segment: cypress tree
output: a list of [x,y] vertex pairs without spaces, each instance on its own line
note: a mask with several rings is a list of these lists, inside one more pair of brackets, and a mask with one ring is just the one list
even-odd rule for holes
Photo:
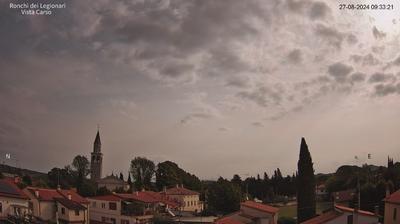
[[298,224],[312,218],[316,215],[316,206],[315,183],[315,179],[313,165],[311,156],[306,142],[304,138],[301,139],[300,153],[298,164],[297,187],[297,218]]

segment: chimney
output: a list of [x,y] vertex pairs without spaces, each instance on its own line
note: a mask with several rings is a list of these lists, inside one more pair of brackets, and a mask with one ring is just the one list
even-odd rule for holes
[[61,187],[58,183],[57,188],[57,190],[61,190]]
[[183,185],[184,184],[181,184],[181,188],[184,188]]
[[35,190],[35,195],[38,199],[40,195],[38,190]]
[[70,193],[67,195],[69,200],[72,200],[72,195]]
[[166,189],[167,190],[165,185],[163,188],[163,192],[166,193]]
[[176,188],[179,188],[179,184],[176,184]]
[[139,192],[137,191],[135,191],[136,196],[140,195],[139,194]]

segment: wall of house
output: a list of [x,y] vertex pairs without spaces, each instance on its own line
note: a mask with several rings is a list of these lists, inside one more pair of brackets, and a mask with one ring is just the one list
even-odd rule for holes
[[[116,210],[111,210],[109,209],[109,205],[110,201],[96,200],[88,198],[89,202],[90,202],[89,207],[89,216],[91,220],[100,221],[102,221],[102,217],[118,219],[118,218],[121,214],[121,202],[115,202],[117,206],[116,205]],[[104,209],[103,206],[102,206],[104,203]]]
[[203,203],[200,201],[199,196],[200,195],[168,195],[169,198],[173,200],[178,201],[182,206],[182,211],[183,211],[196,212],[194,211],[201,212],[203,209]]
[[[396,204],[389,203],[385,203],[384,223],[385,224],[396,224],[400,223],[400,205]],[[396,219],[393,218],[395,218],[394,215],[395,209],[397,210],[396,213]]]
[[[379,222],[378,217],[371,216],[365,215],[359,215],[358,218],[358,223],[367,224],[378,224]],[[346,212],[340,216],[330,221],[326,222],[326,224],[346,224],[347,222],[347,218],[348,216],[353,214],[354,213]]]
[[[145,223],[149,223],[150,221],[153,217],[152,215],[140,216],[127,216],[121,215],[121,202],[114,202],[118,205],[116,210],[110,210],[109,207],[109,201],[105,201],[99,200],[89,199],[90,204],[89,205],[89,216],[91,220],[99,221],[103,221],[103,217],[104,218],[106,219],[104,221],[108,223],[112,223],[111,219],[114,219],[116,224],[126,224]],[[103,202],[105,204],[104,209],[102,206]],[[123,220],[127,221],[125,223],[121,222]]]
[[[19,206],[24,206],[24,207],[28,208],[28,200],[15,198],[4,197],[0,197],[1,209],[2,207],[0,214],[1,217],[5,217],[8,215],[16,215],[14,212],[14,205]],[[21,213],[23,213],[19,215],[27,214],[28,213],[28,209],[21,209]]]
[[[89,223],[87,219],[87,217],[86,210],[81,210],[80,209],[78,217],[75,213],[75,210],[71,210],[67,208],[60,203],[57,203],[58,211],[58,218],[63,220],[67,220],[72,222],[74,221],[78,221],[86,223]],[[63,215],[62,212],[63,207],[65,209],[65,213]]]

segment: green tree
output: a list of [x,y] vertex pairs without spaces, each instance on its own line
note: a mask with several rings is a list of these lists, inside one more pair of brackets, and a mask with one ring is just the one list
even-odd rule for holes
[[151,186],[151,181],[154,175],[155,171],[155,166],[154,162],[143,157],[135,157],[131,162],[130,171],[134,180],[134,184],[136,189],[139,190],[143,188],[150,188]]
[[216,214],[227,214],[239,210],[242,197],[241,191],[240,187],[236,184],[231,183],[231,182],[220,177],[217,182],[213,182],[208,188],[207,194],[208,202],[208,208],[209,212]]
[[86,178],[90,171],[90,167],[89,169],[90,164],[88,160],[85,156],[79,155],[78,155],[73,159],[72,166],[73,167],[76,174],[76,185],[75,185],[79,193],[81,193],[81,189],[84,182]]
[[124,181],[124,177],[122,173],[123,172],[120,172],[119,179],[123,181]]
[[303,137],[301,140],[299,160],[298,163],[297,188],[297,204],[298,202],[297,210],[297,214],[298,224],[312,218],[316,215],[316,210],[315,179],[313,165],[311,156],[306,142]]
[[199,178],[192,174],[187,172],[179,167],[176,163],[169,161],[165,161],[157,165],[156,176],[156,185],[159,190],[161,190],[165,187],[170,187],[174,186],[178,184],[182,184],[186,187],[192,190],[201,191],[202,188],[202,184]]

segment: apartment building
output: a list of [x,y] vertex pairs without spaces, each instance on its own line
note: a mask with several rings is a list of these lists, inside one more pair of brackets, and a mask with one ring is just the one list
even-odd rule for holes
[[167,213],[169,209],[174,209],[178,207],[178,204],[169,200],[159,193],[150,191],[142,191],[129,194],[122,194],[114,193],[110,195],[98,196],[88,198],[90,205],[90,216],[91,222],[95,223],[126,224],[133,224],[137,223],[142,224],[151,223],[153,219],[154,214],[163,213]]

